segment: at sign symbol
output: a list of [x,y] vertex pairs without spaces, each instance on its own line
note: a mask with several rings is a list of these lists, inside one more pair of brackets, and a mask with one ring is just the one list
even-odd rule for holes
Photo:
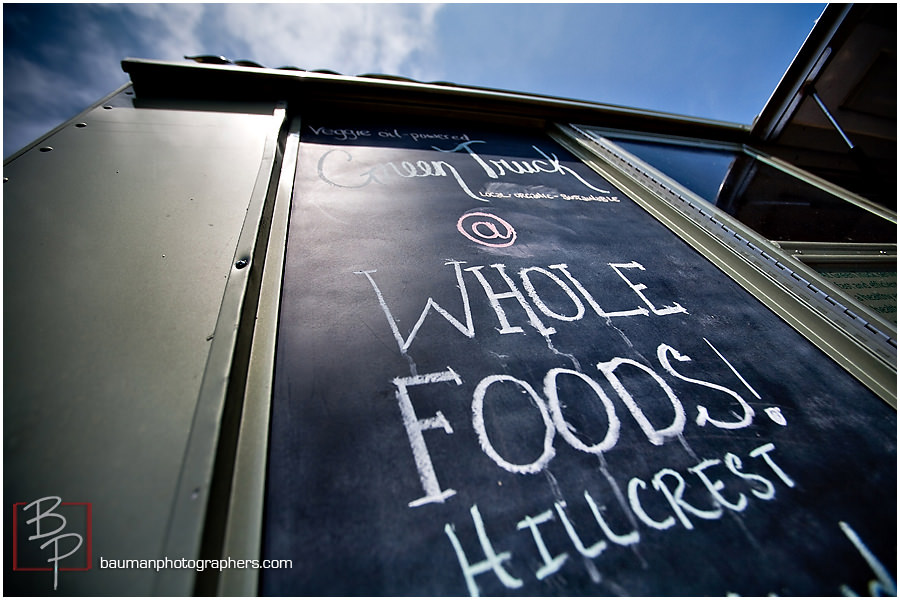
[[516,241],[516,231],[508,222],[492,214],[481,212],[473,212],[462,215],[458,221],[457,228],[463,235],[472,241],[490,247],[501,248],[510,246]]

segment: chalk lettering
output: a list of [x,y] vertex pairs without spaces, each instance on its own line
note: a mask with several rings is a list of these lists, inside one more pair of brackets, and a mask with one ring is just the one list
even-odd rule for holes
[[536,576],[538,580],[542,580],[551,575],[559,570],[568,558],[568,553],[563,553],[554,557],[550,555],[539,529],[538,525],[554,520],[554,516],[552,511],[548,510],[534,517],[527,516],[517,524],[517,528],[521,530],[527,527],[531,532],[540,555],[544,563],[536,572]]
[[480,198],[473,193],[457,170],[450,164],[444,161],[432,161],[435,176],[446,176],[445,168],[451,173],[458,186],[462,189],[465,194],[474,199],[487,202],[487,200]]
[[[554,425],[559,433],[572,447],[587,453],[599,454],[612,448],[618,440],[620,427],[620,422],[615,412],[615,408],[611,401],[597,382],[581,372],[563,368],[555,368],[548,371],[544,379],[544,392],[547,398]],[[576,436],[573,428],[565,419],[562,413],[562,405],[559,398],[557,383],[557,378],[561,375],[570,375],[586,383],[605,408],[607,420],[607,434],[600,442],[589,446]]]
[[767,407],[764,411],[771,420],[777,424],[783,427],[787,425],[786,419],[781,411],[780,407]]
[[748,503],[746,496],[739,493],[737,502],[731,502],[722,495],[721,491],[724,489],[725,485],[721,480],[712,481],[704,470],[722,463],[717,459],[708,459],[689,469],[690,472],[696,474],[707,488],[715,501],[733,511],[742,512],[746,507]]
[[[545,269],[538,267],[529,267],[520,270],[519,275],[523,282],[523,286],[537,308],[547,316],[562,321],[576,321],[581,319],[585,313],[585,309],[584,305],[581,301],[569,287],[553,273]],[[561,288],[566,295],[571,299],[576,310],[575,314],[570,316],[560,314],[550,309],[539,296],[532,282],[529,273],[533,272],[542,274]]]
[[420,480],[426,495],[409,503],[410,508],[434,502],[441,503],[456,493],[453,489],[442,490],[436,476],[434,469],[422,432],[433,429],[441,428],[449,435],[454,431],[440,410],[430,419],[420,419],[416,414],[408,393],[408,387],[450,381],[455,382],[457,386],[462,384],[462,380],[449,366],[446,371],[417,376],[396,378],[392,381],[397,388],[396,396],[399,404],[404,425],[409,439]]
[[[526,314],[529,324],[545,338],[556,333],[556,328],[544,325],[536,310],[548,317],[561,322],[572,322],[582,320],[586,312],[583,299],[597,315],[604,318],[676,314],[667,310],[648,311],[645,307],[609,312],[601,308],[592,295],[568,269],[566,264],[556,264],[545,268],[534,266],[522,268],[518,272],[524,294],[507,273],[505,264],[490,265],[499,275],[508,291],[496,291],[483,273],[484,266],[469,267],[464,270],[473,274],[484,292],[501,326],[496,329],[500,334],[524,333],[523,327],[511,324],[500,301],[512,299],[517,301]],[[353,273],[365,276],[374,291],[380,307],[386,318],[391,332],[402,354],[406,354],[416,337],[425,320],[432,309],[441,315],[456,329],[468,338],[475,338],[475,331],[466,283],[460,266],[465,263],[458,261],[447,261],[445,265],[453,265],[463,310],[463,321],[455,317],[429,297],[422,312],[407,336],[400,333],[398,323],[387,303],[383,293],[373,276],[378,269],[359,270]],[[572,303],[571,314],[566,314],[549,307],[535,287],[533,281],[534,274],[540,274],[559,287]],[[493,230],[485,232],[490,236],[497,236],[502,243],[478,242],[486,245],[500,246],[508,245],[515,240],[515,231],[501,219],[493,217],[498,224]],[[487,219],[488,213],[467,213],[460,218],[459,227],[465,217],[482,215]],[[536,309],[530,304],[525,294],[532,300]],[[728,394],[739,398],[733,391]],[[470,235],[466,235],[471,239],[479,241]],[[556,276],[556,272],[561,273],[563,277]]]
[[[334,159],[343,156],[345,162],[353,162],[353,156],[346,149],[329,149],[319,158],[317,170],[320,179],[338,187],[347,188],[361,188],[373,182],[384,183],[393,175],[404,179],[426,177],[447,177],[449,172],[465,195],[480,201],[489,202],[487,198],[474,194],[465,180],[454,166],[443,160],[426,160],[378,163],[359,172],[351,181],[340,182],[335,180]],[[598,188],[588,182],[572,169],[562,164],[559,158],[554,154],[549,155],[535,145],[531,147],[545,160],[485,160],[473,149],[473,145],[487,143],[483,140],[469,140],[467,136],[448,136],[466,140],[451,148],[432,146],[433,150],[443,153],[465,152],[482,170],[489,179],[496,179],[508,173],[516,175],[556,174],[572,177],[586,187],[601,194],[610,194],[608,190]],[[371,131],[333,130],[322,128],[313,128],[314,133],[334,136],[343,141],[371,136]],[[577,197],[581,199],[618,202],[618,198],[604,196]],[[409,134],[417,140],[432,137],[447,139],[446,135]],[[379,131],[379,137],[396,137],[401,134]]]
[[554,505],[562,523],[571,541],[580,554],[588,558],[595,558],[601,554],[608,546],[605,540],[599,540],[587,548],[575,530],[565,511],[566,502],[556,502]]
[[539,192],[517,192],[513,194],[513,197],[519,198],[530,199],[555,199],[560,196],[556,194],[551,194]]
[[657,357],[664,369],[675,377],[684,381],[722,392],[734,398],[742,406],[743,416],[737,421],[723,421],[711,418],[708,409],[702,405],[697,405],[698,415],[695,422],[700,426],[704,426],[708,423],[723,429],[735,429],[747,427],[751,424],[755,413],[752,407],[737,393],[720,385],[697,379],[687,377],[677,372],[671,365],[668,358],[669,353],[676,360],[682,362],[688,362],[692,359],[667,345],[663,344],[657,348]]
[[621,200],[616,196],[600,196],[594,195],[566,194],[563,193],[558,196],[566,201],[577,201],[588,202],[617,203]]
[[468,296],[460,267],[464,263],[456,261],[449,261],[444,265],[453,265],[455,271],[458,287],[460,291],[466,323],[464,325],[429,297],[423,310],[408,337],[404,339],[378,285],[374,281],[372,275],[377,270],[361,271],[354,272],[366,276],[375,292],[377,298],[400,349],[401,354],[405,354],[425,320],[429,312],[432,308],[444,317],[447,321],[468,338],[474,337],[475,333]]
[[[873,554],[855,531],[845,522],[842,521],[838,523],[842,531],[855,547],[875,574],[878,579],[869,581],[869,592],[871,596],[897,596],[897,590],[896,583],[880,560]],[[856,596],[857,594],[851,590],[847,586],[843,586],[842,592],[847,596]]]
[[621,535],[614,533],[609,527],[593,499],[589,493],[585,490],[584,495],[585,499],[594,515],[597,522],[608,539],[614,543],[623,546],[632,545],[638,543],[640,539],[639,533],[636,528],[630,534]]
[[558,270],[565,275],[568,279],[582,295],[598,316],[605,318],[639,315],[649,315],[647,309],[640,307],[633,309],[607,313],[602,309],[591,295],[578,280],[573,277],[569,272],[566,264],[551,265],[550,268]]
[[[686,501],[683,496],[686,485],[685,481],[679,473],[671,469],[665,468],[656,473],[652,480],[654,488],[662,492],[670,504],[679,520],[686,529],[691,531],[694,527],[685,511],[703,519],[714,520],[720,518],[722,514],[722,509],[718,507],[712,510],[704,510],[696,507]],[[667,476],[675,480],[676,484],[674,490],[667,485],[665,480]]]
[[462,215],[457,222],[457,229],[467,238],[479,244],[490,247],[499,248],[509,247],[516,242],[516,231],[510,224],[503,219],[493,214],[482,212],[469,212]]
[[633,512],[642,522],[656,530],[665,530],[675,526],[675,519],[670,515],[661,521],[658,521],[649,516],[642,506],[638,493],[638,488],[643,489],[647,489],[647,484],[641,479],[634,477],[628,482],[627,492],[629,503]]
[[[666,439],[682,434],[686,419],[683,405],[665,381],[649,367],[630,359],[616,357],[610,361],[598,363],[597,367],[605,376],[632,414],[634,418],[651,443],[655,445],[662,445]],[[659,386],[663,391],[672,405],[674,415],[672,423],[662,428],[656,428],[650,422],[637,402],[625,387],[615,372],[622,365],[632,366],[649,375]]]
[[705,336],[703,339],[706,343],[719,357],[729,368],[734,374],[754,396],[757,400],[762,398],[756,391],[737,370],[719,351]]
[[505,272],[505,264],[495,264],[490,266],[499,273],[509,289],[507,292],[495,292],[491,285],[480,271],[484,266],[471,267],[464,270],[474,274],[483,288],[491,305],[502,327],[498,330],[500,334],[523,333],[523,328],[516,326],[511,326],[499,301],[505,299],[515,299],[523,309],[528,317],[529,324],[545,337],[549,336],[556,332],[555,328],[545,326],[528,303],[523,294],[519,291],[514,282]]
[[445,153],[453,153],[462,150],[466,151],[482,168],[487,176],[493,179],[497,179],[498,177],[497,173],[471,148],[472,144],[482,144],[487,142],[480,140],[471,140],[459,144],[451,149],[442,149],[435,146],[431,146],[434,150]]
[[727,468],[733,473],[743,479],[749,481],[753,481],[763,486],[763,489],[751,488],[751,493],[757,497],[764,500],[772,500],[775,496],[775,487],[770,481],[757,474],[743,472],[743,466],[741,458],[732,453],[725,454],[725,463]]
[[337,129],[330,129],[323,127],[318,127],[309,126],[315,135],[322,135],[334,137],[341,141],[354,141],[361,137],[368,137],[372,134],[367,130]]
[[506,159],[499,160],[489,160],[499,171],[499,175],[504,176],[507,169],[510,173],[519,174],[532,174],[540,172],[534,165],[530,165],[525,161],[517,161],[513,160],[509,163]]
[[[557,432],[573,448],[581,452],[600,455],[614,448],[619,438],[621,423],[614,404],[597,381],[582,372],[565,368],[552,368],[543,377],[543,397],[526,381],[507,374],[489,375],[480,380],[472,394],[472,426],[482,451],[497,465],[507,471],[518,474],[534,474],[544,469],[555,456],[554,438]],[[686,421],[684,407],[667,383],[650,367],[627,358],[616,357],[596,364],[628,409],[638,426],[652,444],[661,445],[669,439],[682,434]],[[430,418],[422,419],[416,415],[409,394],[409,387],[450,381],[462,386],[462,379],[451,367],[444,371],[407,377],[398,377],[393,380],[404,426],[412,449],[418,474],[426,495],[410,503],[414,507],[431,502],[442,502],[454,492],[440,488],[422,432],[433,429],[442,429],[448,434],[454,433],[451,425],[440,411]],[[493,399],[526,397],[537,410],[544,428],[541,449],[534,460],[524,463],[516,463],[501,455],[492,441],[484,418],[484,404],[493,389]],[[649,377],[651,383],[664,393],[673,412],[672,423],[658,427],[651,423],[641,405],[647,402],[646,395],[638,402],[627,389],[618,371],[625,366],[638,370],[633,375],[642,378]],[[583,440],[563,414],[564,407],[577,402],[591,403],[598,400],[605,412],[605,433],[599,441],[593,443]],[[716,462],[702,462],[691,472],[698,476],[718,504],[739,512],[747,503],[741,495],[732,503],[721,493],[724,485],[721,480],[711,480],[704,470],[720,464]],[[727,469],[742,479],[759,484],[751,489],[754,496],[770,500],[774,493],[771,483],[757,474],[744,472],[740,459],[728,453],[724,458]],[[793,487],[793,481],[775,462],[771,455],[775,445],[768,444],[756,448],[749,456],[761,457],[786,485]],[[572,377],[577,383],[586,384],[590,391],[566,401],[560,398],[559,377]],[[708,518],[707,513],[686,508],[681,499],[682,485],[663,491],[663,474],[653,480],[653,485],[689,513]],[[679,353],[669,346],[661,343],[657,354],[663,358],[669,352]],[[645,484],[632,482],[628,489],[635,503],[637,488]],[[597,410],[588,410],[585,414],[597,414]],[[635,380],[629,377],[629,385],[634,386]]]
[[[337,187],[354,189],[364,187],[373,181],[378,181],[375,177],[373,169],[357,174],[357,178],[363,180],[350,183],[338,183],[331,174],[331,156],[343,156],[345,162],[353,162],[353,157],[347,150],[341,149],[333,149],[324,153],[319,159],[317,166],[317,171],[319,178],[328,183]],[[328,167],[326,169],[326,162]]]
[[[482,449],[498,466],[513,473],[526,474],[539,472],[555,455],[553,444],[555,430],[547,409],[542,399],[528,383],[507,375],[493,375],[483,379],[477,386],[473,395],[472,411],[473,415],[473,425]],[[500,382],[510,382],[520,387],[525,391],[539,411],[545,427],[542,454],[532,463],[521,465],[512,464],[499,455],[490,441],[486,429],[483,412],[484,399],[489,386]]]
[[538,163],[543,163],[543,161],[532,161],[538,172],[568,174],[573,176],[587,187],[601,193],[609,193],[609,191],[597,188],[588,183],[572,169],[561,164],[560,159],[553,153],[552,158],[539,148],[533,144],[532,148],[544,157],[553,167],[549,170],[540,169]]
[[645,268],[642,265],[636,262],[619,264],[608,263],[626,283],[642,300],[650,309],[655,315],[665,315],[679,313],[687,313],[687,310],[677,303],[674,303],[670,306],[665,306],[661,309],[656,308],[652,302],[641,292],[647,289],[647,286],[641,283],[633,283],[622,273],[621,269],[631,269],[636,268],[644,272]]
[[419,161],[415,164],[408,161],[402,161],[398,164],[394,162],[380,163],[366,169],[356,175],[356,179],[342,182],[336,180],[334,173],[340,169],[335,169],[333,156],[344,155],[344,162],[353,162],[353,157],[346,149],[331,149],[322,154],[317,164],[317,172],[320,179],[334,186],[343,188],[356,189],[364,187],[373,182],[383,184],[393,175],[404,179],[426,177],[447,177],[449,172],[463,192],[474,199],[484,202],[490,201],[473,193],[455,167],[444,161]]
[[762,456],[764,460],[776,475],[789,487],[793,488],[795,485],[794,481],[778,466],[770,456],[770,454],[775,448],[774,444],[768,443],[750,452],[750,457],[755,457]]
[[451,524],[445,524],[445,531],[455,551],[464,575],[468,590],[471,596],[476,597],[480,595],[475,576],[492,571],[506,588],[515,589],[522,587],[523,581],[513,576],[507,572],[502,563],[511,559],[511,552],[505,552],[497,553],[488,537],[477,505],[473,505],[470,511],[481,547],[485,555],[485,559],[474,564],[469,561],[455,533],[455,527]]
[[[568,553],[553,554],[547,545],[548,540],[559,539],[551,536],[555,512],[563,529],[579,555],[585,558],[585,569],[596,574],[596,568],[589,561],[612,549],[610,541],[620,548],[635,545],[643,539],[636,524],[641,523],[654,531],[662,532],[681,524],[686,530],[693,530],[701,525],[693,519],[719,520],[727,509],[740,513],[747,507],[748,497],[741,493],[726,493],[726,482],[709,474],[712,469],[723,463],[719,458],[701,460],[686,471],[700,479],[714,506],[710,508],[696,506],[697,500],[688,501],[684,494],[689,484],[682,472],[666,467],[657,471],[651,478],[652,490],[640,477],[632,477],[628,483],[626,512],[629,507],[636,518],[634,529],[626,534],[617,534],[611,530],[591,494],[585,489],[583,495],[603,534],[600,539],[586,540],[584,534],[578,530],[569,512],[566,500],[556,491],[552,509],[533,513],[518,520],[516,531],[529,531],[537,549],[537,557],[517,555],[518,560],[534,564],[536,559],[540,561],[534,576],[540,582],[555,573],[561,573],[570,562]],[[475,505],[470,511],[485,559],[472,565],[462,549],[452,524],[445,524],[445,530],[456,552],[470,595],[480,594],[474,576],[493,571],[505,586],[512,589],[523,586],[523,580],[514,577],[507,571],[505,563],[514,563],[512,552],[497,553],[486,532],[485,524]],[[841,524],[842,528],[878,576],[878,581],[870,582],[870,590],[891,592],[895,587],[888,573],[849,527]],[[756,494],[760,499],[771,500],[774,496],[774,486],[762,476],[740,472],[741,459],[729,452],[723,461],[740,480],[757,480],[772,488],[771,494]],[[658,511],[660,506],[665,506],[670,514],[661,519],[648,514],[640,494],[655,494],[656,498],[648,497]],[[766,456],[774,450],[774,444],[768,443],[749,452],[751,456]],[[786,474],[778,477],[785,482]],[[706,497],[700,493],[698,500]]]
[[412,140],[417,142],[421,140],[431,139],[448,140],[469,140],[468,134],[453,135],[442,133],[428,133],[412,132],[408,134]]

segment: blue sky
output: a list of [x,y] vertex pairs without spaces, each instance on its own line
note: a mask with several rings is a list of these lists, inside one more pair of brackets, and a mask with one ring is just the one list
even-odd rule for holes
[[3,4],[4,157],[9,155],[128,81],[119,61],[127,57],[182,61],[185,54],[218,54],[233,59],[250,59],[269,67],[289,65],[309,69],[330,69],[344,74],[389,73],[426,81],[442,81],[566,97],[749,124],[763,106],[826,5],[822,4],[640,4],[579,3],[573,4],[347,4]]

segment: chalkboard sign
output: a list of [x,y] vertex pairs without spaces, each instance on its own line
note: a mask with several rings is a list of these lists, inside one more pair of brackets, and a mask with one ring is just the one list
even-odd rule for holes
[[465,127],[349,122],[305,124],[292,207],[278,339],[267,486],[263,558],[293,560],[293,569],[261,571],[261,593],[269,595],[823,595],[896,591],[896,413],[754,298],[615,188],[542,134]]

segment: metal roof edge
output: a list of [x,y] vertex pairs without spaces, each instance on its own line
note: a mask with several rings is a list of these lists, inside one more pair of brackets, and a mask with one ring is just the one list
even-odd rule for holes
[[287,70],[225,65],[200,64],[131,58],[122,60],[122,69],[131,76],[137,94],[153,97],[234,98],[264,100],[290,100],[302,90],[307,99],[311,93],[337,97],[352,91],[346,98],[358,101],[432,104],[457,107],[478,112],[512,112],[548,120],[567,121],[603,120],[611,118],[649,127],[664,124],[673,129],[700,129],[716,137],[734,140],[746,138],[750,131],[749,125],[581,100],[480,87],[379,78],[374,76],[358,77],[308,71]]
[[783,121],[793,110],[807,80],[814,77],[824,64],[824,59],[828,58],[826,53],[836,33],[844,22],[854,5],[850,4],[828,4],[820,15],[815,24],[752,125],[750,135],[752,139],[767,141],[777,134]]

